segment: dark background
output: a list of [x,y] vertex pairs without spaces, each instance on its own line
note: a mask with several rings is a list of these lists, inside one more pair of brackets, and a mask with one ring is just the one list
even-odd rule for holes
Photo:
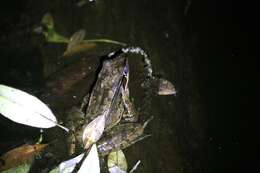
[[[170,173],[173,169],[177,172],[236,172],[240,170],[247,171],[255,166],[254,161],[259,135],[254,135],[257,130],[254,126],[256,122],[252,115],[254,104],[250,104],[254,91],[255,70],[256,64],[255,59],[256,55],[255,38],[256,29],[255,25],[258,21],[254,5],[248,2],[214,1],[191,1],[191,5],[187,15],[182,14],[187,3],[183,1],[141,1],[121,2],[105,1],[104,5],[109,8],[101,8],[95,19],[83,20],[79,14],[85,12],[77,12],[76,7],[70,8],[74,1],[64,3],[60,1],[48,1],[37,3],[29,1],[12,1],[1,4],[0,17],[0,82],[5,84],[30,90],[40,88],[44,82],[39,66],[42,66],[42,62],[30,57],[43,56],[36,43],[31,40],[31,28],[38,24],[44,12],[52,11],[61,22],[57,27],[67,35],[78,29],[77,24],[81,21],[86,21],[86,25],[101,18],[105,20],[99,25],[87,26],[93,37],[95,32],[121,40],[145,47],[151,55],[157,51],[159,56],[165,56],[162,60],[154,58],[153,62],[159,62],[156,68],[177,84],[180,95],[172,101],[177,103],[175,113],[183,116],[176,116],[172,121],[176,128],[173,133],[177,136],[177,150],[182,164],[175,169],[165,168]],[[188,127],[186,114],[177,110],[184,108],[186,104],[192,105],[194,101],[187,101],[190,93],[191,100],[199,94],[199,99],[195,99],[194,104],[200,108],[202,116],[195,120],[200,122],[195,125],[195,129]],[[135,36],[128,38],[128,24],[135,27],[134,32]],[[9,139],[1,130],[1,142]],[[201,133],[199,139],[191,139],[195,132]],[[172,36],[169,40],[160,38],[166,33]],[[191,147],[189,140],[197,142],[198,147]],[[110,10],[116,16],[106,17],[106,13],[110,14]],[[26,134],[34,135],[34,130],[28,130]],[[8,128],[1,122],[1,129]],[[155,170],[163,172],[163,166]],[[126,21],[127,18],[133,19],[133,23]],[[110,18],[116,18],[114,22],[110,23]],[[88,3],[86,10],[92,10]],[[21,132],[21,140],[26,136]],[[171,160],[165,162],[170,167]],[[65,22],[66,18],[73,18],[67,22]],[[71,26],[69,30],[61,29],[67,27]],[[146,31],[149,34],[138,34]],[[132,12],[127,8],[137,10]],[[96,26],[103,26],[96,30]],[[117,36],[114,32],[120,32]],[[147,46],[147,42],[153,43]],[[167,53],[175,50],[175,53]],[[170,60],[172,56],[176,58]],[[174,136],[171,140],[175,140]]]

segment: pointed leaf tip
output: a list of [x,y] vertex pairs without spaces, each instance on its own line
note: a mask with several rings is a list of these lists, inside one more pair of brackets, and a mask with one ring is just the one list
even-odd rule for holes
[[57,125],[57,120],[52,111],[48,108],[49,107],[36,97],[29,94],[23,91],[7,86],[0,84],[0,113],[7,118],[17,123],[40,128],[48,128],[53,127]]

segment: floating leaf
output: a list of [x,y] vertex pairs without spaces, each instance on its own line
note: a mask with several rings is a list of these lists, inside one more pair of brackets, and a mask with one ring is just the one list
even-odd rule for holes
[[50,13],[46,13],[43,17],[41,23],[48,29],[53,29],[54,27],[54,21],[52,15]]
[[90,145],[98,141],[102,135],[105,127],[105,115],[107,114],[104,114],[97,117],[88,124],[84,129],[82,139],[83,139],[83,143],[85,147],[84,147],[85,149],[89,148]]
[[47,145],[48,144],[36,144],[34,145],[24,145],[9,151],[0,157],[0,159],[2,163],[1,164],[0,170],[6,170],[11,168],[16,167],[19,165],[30,162],[34,157],[40,153]]
[[123,172],[126,173],[127,169],[127,162],[124,154],[122,150],[118,150],[114,152],[111,152],[108,156],[108,162],[107,162],[109,170],[110,173],[119,173]]
[[60,43],[68,43],[69,40],[65,37],[59,34],[55,31],[54,22],[54,20],[51,14],[50,13],[46,13],[43,17],[41,21],[41,24],[45,27],[39,27],[34,30],[38,33],[43,33],[43,34],[45,37],[47,42]]
[[[99,173],[100,171],[99,159],[96,145],[95,143],[91,148],[90,153],[89,151],[88,155],[83,162],[79,170],[78,169],[78,173],[82,173],[86,172],[91,173]],[[77,164],[79,164],[84,157],[84,153],[83,153],[78,156],[74,158],[67,161],[61,163],[59,166],[60,173],[71,173],[75,168]]]
[[80,43],[68,49],[63,53],[63,57],[69,57],[74,55],[77,54],[90,50],[96,47],[96,44],[94,43],[93,43],[84,42]]
[[68,38],[65,37],[59,34],[54,30],[46,30],[48,31],[44,31],[43,33],[47,42],[54,43],[68,43]]
[[86,34],[86,31],[84,29],[80,29],[82,30],[79,30],[72,35],[70,39],[68,44],[67,49],[70,49],[76,45],[82,42],[83,41]]
[[28,173],[30,170],[31,165],[29,164],[24,164],[17,166],[17,167],[6,170],[1,172],[2,173]]
[[81,154],[74,158],[63,162],[59,165],[59,172],[62,173],[69,173],[73,171],[76,165],[77,164],[81,161],[84,155],[84,153]]
[[109,168],[109,172],[112,173],[125,173],[127,172],[122,170],[117,166],[113,166],[115,167]]
[[85,172],[92,173],[100,173],[100,168],[99,159],[98,155],[97,148],[96,144],[94,144],[91,149],[86,158],[83,162],[78,172],[79,173],[87,173]]
[[60,173],[59,168],[60,167],[56,167],[52,169],[49,173]]
[[74,33],[71,37],[67,46],[67,48],[63,55],[63,57],[66,57],[71,56],[75,54],[83,52],[94,48],[96,45],[95,43],[91,43],[84,41],[84,38],[86,34],[86,31],[82,29]]
[[0,84],[0,113],[7,118],[15,122],[30,126],[41,128],[48,128],[56,126],[56,125],[68,131],[68,129],[58,124],[56,118],[53,114],[51,110],[41,101],[38,98],[18,89],[17,89],[3,85]]

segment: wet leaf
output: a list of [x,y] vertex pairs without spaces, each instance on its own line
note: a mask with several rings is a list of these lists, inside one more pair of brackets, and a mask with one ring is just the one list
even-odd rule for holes
[[63,36],[58,33],[53,29],[54,30],[48,30],[43,32],[44,35],[47,42],[54,43],[68,43],[68,38],[67,38]]
[[17,123],[19,123],[30,126],[41,128],[48,128],[53,127],[57,125],[62,128],[66,130],[69,130],[57,124],[57,122],[56,118],[50,109],[41,101],[38,98],[18,89],[17,89],[3,85],[0,84],[0,113],[7,118]]
[[115,167],[109,168],[109,172],[112,173],[126,173],[126,171],[124,171],[117,166],[113,166]]
[[41,23],[45,26],[46,26],[47,29],[53,29],[54,27],[54,21],[52,15],[50,13],[46,13],[43,17]]
[[83,139],[83,143],[85,147],[84,147],[85,149],[89,148],[90,145],[98,141],[102,135],[105,127],[105,114],[104,114],[97,117],[88,124],[84,129],[82,139]]
[[[95,143],[91,148],[88,154],[88,155],[82,163],[81,167],[79,168],[78,173],[82,173],[86,172],[91,173],[99,173],[100,171],[99,159],[96,145]],[[74,158],[64,162],[62,162],[59,166],[60,173],[70,173],[75,169],[76,165],[80,163],[83,158],[84,160],[84,153],[83,153],[78,156]]]
[[112,173],[119,173],[124,172],[126,173],[127,169],[127,162],[124,154],[122,150],[118,150],[114,152],[111,152],[108,156],[108,163],[107,161],[109,172]]
[[34,145],[24,145],[9,151],[1,156],[0,158],[1,162],[0,170],[5,170],[16,167],[19,165],[26,163],[28,163],[44,149],[47,145],[48,144],[36,144]]
[[66,57],[86,51],[87,51],[96,47],[96,44],[94,43],[84,41],[84,38],[86,34],[86,31],[82,29],[73,34],[70,39],[68,43],[67,48],[63,55],[63,57]]
[[86,158],[83,162],[78,172],[79,173],[87,173],[85,172],[92,173],[100,173],[100,167],[98,154],[97,149],[97,147],[95,143],[91,148],[90,152],[89,152],[87,157]]
[[54,20],[51,14],[50,13],[46,13],[43,17],[41,23],[44,27],[37,28],[35,31],[41,33],[45,36],[47,42],[60,43],[68,43],[69,39],[61,35],[55,31],[54,22]]
[[6,170],[1,172],[2,173],[28,173],[30,169],[30,164],[24,164],[17,166],[17,167]]
[[84,153],[81,154],[74,158],[63,162],[59,165],[59,172],[62,173],[69,173],[73,171],[75,167],[82,159],[84,155]]
[[68,44],[67,49],[70,49],[76,45],[82,42],[83,41],[86,34],[86,31],[82,29],[78,31],[73,34],[70,39]]
[[49,172],[50,173],[60,173],[59,168],[60,167],[56,167]]
[[94,43],[93,43],[84,42],[80,43],[71,47],[68,49],[63,53],[63,57],[67,57],[72,56],[76,54],[78,54],[92,49],[96,47],[96,44]]

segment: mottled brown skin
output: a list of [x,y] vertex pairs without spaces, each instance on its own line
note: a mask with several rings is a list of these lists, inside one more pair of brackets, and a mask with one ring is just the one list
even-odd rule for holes
[[119,150],[120,149],[124,149],[128,147],[141,139],[145,128],[148,123],[151,119],[148,119],[144,124],[136,123],[128,123],[117,126],[109,132],[107,136],[102,139],[98,142],[98,152],[102,155],[106,155],[113,151]]
[[106,114],[106,125],[105,130],[107,131],[116,125],[120,122],[122,116],[129,121],[135,121],[138,119],[134,116],[138,115],[135,110],[131,102],[129,97],[129,93],[127,84],[128,80],[128,74],[125,74],[124,71],[127,66],[127,60],[123,57],[118,57],[113,59],[104,61],[103,66],[99,74],[96,82],[90,95],[87,102],[84,99],[82,108],[84,109],[85,106],[87,106],[85,115],[84,119],[84,123],[82,125],[82,116],[80,111],[73,110],[67,117],[67,126],[73,131],[69,135],[67,139],[68,143],[68,152],[70,155],[74,153],[78,143],[82,147],[82,131],[87,124],[96,117],[100,115]]
[[87,123],[90,118],[91,120],[100,115],[102,115],[107,112],[105,111],[111,108],[112,102],[116,93],[120,86],[119,85],[123,77],[123,73],[125,61],[125,58],[119,57],[116,58],[112,60],[107,60],[103,62],[103,65],[101,70],[99,73],[98,78],[91,93],[89,101],[87,106],[86,115]]
[[82,111],[81,113],[81,110],[75,107],[72,107],[70,111],[67,113],[66,120],[66,127],[67,127],[71,130],[67,138],[68,151],[68,155],[71,155],[75,153],[76,149],[76,144],[80,144],[82,139],[82,127],[84,124],[84,115]]
[[106,131],[110,129],[120,122],[121,119],[125,111],[124,105],[122,103],[122,98],[119,96],[121,95],[117,95],[111,108],[111,110],[108,116],[107,116],[105,128]]

